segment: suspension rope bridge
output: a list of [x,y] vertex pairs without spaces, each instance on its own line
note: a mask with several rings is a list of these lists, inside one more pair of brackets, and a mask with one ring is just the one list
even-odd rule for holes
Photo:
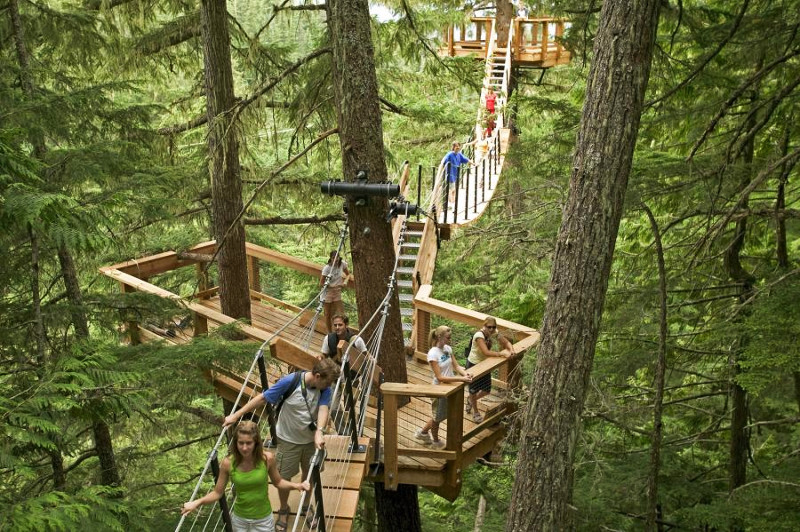
[[[504,47],[497,46],[494,19],[472,19],[486,25],[481,52],[487,64],[474,130],[465,144],[475,166],[466,167],[454,184],[447,179],[450,169],[445,159],[434,168],[432,183],[422,197],[422,168],[417,179],[417,221],[411,220],[407,202],[394,205],[395,263],[387,281],[386,296],[350,340],[341,357],[342,371],[331,392],[330,423],[325,438],[325,452],[316,451],[306,479],[312,486],[312,491],[289,494],[291,530],[350,530],[356,511],[360,486],[364,480],[384,483],[387,490],[396,489],[400,483],[417,484],[451,500],[459,495],[462,469],[493,449],[506,433],[502,423],[515,409],[514,396],[519,390],[518,359],[490,358],[469,369],[475,378],[494,373],[492,394],[480,400],[483,421],[464,417],[464,387],[459,384],[430,385],[431,377],[425,354],[428,349],[428,334],[435,322],[460,323],[477,329],[487,315],[432,298],[431,285],[439,243],[453,228],[474,222],[487,209],[500,178],[510,137],[507,96],[512,89],[513,47],[530,39],[514,34],[530,20],[513,23]],[[219,394],[233,404],[233,411],[246,401],[262,393],[291,368],[310,370],[326,337],[319,319],[333,273],[327,275],[320,291],[303,307],[294,306],[261,292],[259,263],[268,262],[319,278],[322,269],[316,264],[247,242],[248,276],[251,287],[252,325],[237,323],[241,333],[260,344],[249,368],[243,375],[217,368],[208,375]],[[141,291],[177,301],[191,313],[192,330],[165,330],[132,322],[126,324],[132,342],[146,341],[185,342],[216,327],[237,321],[221,313],[217,288],[208,286],[205,270],[197,260],[169,252],[102,268],[100,272],[119,282],[124,292]],[[378,363],[391,299],[398,291],[406,343],[408,383],[383,383]],[[210,505],[180,519],[175,530],[230,530],[229,514],[236,506],[235,488],[230,485],[219,505]],[[429,417],[432,398],[448,397],[448,416],[441,428],[447,446],[443,449],[426,448],[414,439],[414,433]],[[195,294],[188,300],[148,282],[154,276],[195,264],[202,279]],[[228,431],[222,429],[209,454],[189,500],[213,489],[219,469],[218,456]],[[520,354],[538,343],[538,331],[500,318],[497,324]],[[263,440],[276,441],[275,415],[269,403],[254,413]],[[497,95],[492,128],[485,128],[487,101],[490,87]],[[400,177],[400,197],[413,197],[406,162]],[[341,230],[334,260],[343,254],[348,231],[346,222]],[[198,255],[216,251],[215,241],[197,245],[189,251]],[[270,484],[269,496],[274,508],[279,508],[276,488]],[[553,43],[545,43],[541,57],[549,57]],[[538,19],[541,32],[549,24]]]

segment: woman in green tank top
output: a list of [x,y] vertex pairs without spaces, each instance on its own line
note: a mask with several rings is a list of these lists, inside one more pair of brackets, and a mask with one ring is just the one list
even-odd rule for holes
[[231,516],[234,532],[274,532],[275,527],[268,495],[268,477],[277,488],[310,491],[309,482],[296,483],[285,480],[281,477],[273,456],[264,450],[257,424],[251,421],[242,421],[235,428],[232,446],[232,455],[225,458],[221,463],[219,477],[213,490],[201,498],[184,504],[182,508],[182,515],[188,514],[201,505],[214,503],[220,499],[224,493],[229,477],[235,487],[236,495]]

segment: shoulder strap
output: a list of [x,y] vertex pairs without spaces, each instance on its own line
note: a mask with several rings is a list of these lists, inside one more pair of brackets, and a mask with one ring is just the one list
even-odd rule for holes
[[283,404],[292,394],[297,387],[300,382],[301,377],[304,372],[298,371],[293,374],[293,377],[290,385],[281,397],[276,407],[276,412],[279,412]]
[[334,332],[328,334],[326,338],[328,349],[328,357],[334,359],[336,358],[337,354],[337,346],[338,342],[336,333]]

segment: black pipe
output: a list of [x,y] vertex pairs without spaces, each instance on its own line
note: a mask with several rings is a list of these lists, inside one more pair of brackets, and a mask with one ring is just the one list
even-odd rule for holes
[[321,192],[331,196],[335,195],[344,196],[371,196],[393,198],[400,195],[400,186],[390,183],[343,182],[336,180],[337,181],[327,181],[320,183]]

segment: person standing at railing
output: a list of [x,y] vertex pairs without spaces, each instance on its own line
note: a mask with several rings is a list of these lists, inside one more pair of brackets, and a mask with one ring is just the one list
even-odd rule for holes
[[328,333],[334,332],[332,324],[333,317],[338,314],[340,315],[344,313],[344,305],[342,299],[342,289],[350,273],[347,264],[337,252],[337,250],[330,251],[329,260],[322,270],[319,285],[320,287],[324,285],[327,277],[330,273],[331,278],[324,296],[323,305],[323,309]]
[[448,205],[451,206],[451,210],[456,211],[456,206],[454,206],[456,189],[458,185],[459,177],[459,173],[461,165],[468,164],[475,166],[470,159],[461,153],[461,144],[458,142],[453,142],[451,151],[446,154],[441,163],[445,165],[449,187]]
[[219,475],[214,489],[203,497],[184,504],[181,511],[182,515],[187,515],[201,505],[211,504],[223,497],[229,478],[233,484],[236,492],[236,501],[231,517],[234,532],[246,532],[251,531],[274,532],[275,526],[268,494],[269,479],[278,489],[310,491],[310,484],[306,481],[298,483],[288,481],[280,475],[274,456],[264,450],[258,425],[251,421],[243,421],[236,427],[231,444],[232,453],[221,461]]
[[[432,346],[427,355],[427,359],[433,371],[433,384],[461,382],[472,383],[472,376],[461,366],[452,354],[451,339],[451,329],[446,326],[440,326],[430,332],[429,342]],[[432,449],[442,449],[446,444],[439,439],[439,427],[441,422],[447,418],[448,402],[447,397],[435,397],[431,403],[432,416],[425,426],[415,432],[415,439],[430,445]]]
[[[227,427],[236,423],[244,414],[263,407],[267,403],[280,406],[276,429],[278,442],[277,449],[277,461],[279,473],[283,478],[292,479],[302,468],[302,478],[308,478],[312,458],[317,449],[322,450],[325,446],[323,428],[327,425],[331,398],[331,384],[337,380],[340,372],[339,368],[333,360],[325,359],[316,362],[311,371],[299,372],[299,378],[292,374],[284,376],[273,386],[262,393],[257,395],[237,411],[225,417],[223,426]],[[278,532],[284,532],[288,525],[289,507],[288,502],[290,489],[278,489],[280,508],[278,512],[278,520],[275,526]],[[300,513],[305,514],[308,508],[304,507]]]
[[[508,358],[515,355],[514,349],[510,341],[497,333],[497,323],[495,318],[489,316],[484,320],[482,328],[473,335],[466,363],[467,370],[490,357],[499,357]],[[491,392],[491,372],[473,380],[469,387],[469,399],[466,406],[466,412],[472,414],[474,423],[479,423],[483,421],[478,406],[478,400]],[[493,341],[495,337],[503,349],[499,351],[492,351]]]

